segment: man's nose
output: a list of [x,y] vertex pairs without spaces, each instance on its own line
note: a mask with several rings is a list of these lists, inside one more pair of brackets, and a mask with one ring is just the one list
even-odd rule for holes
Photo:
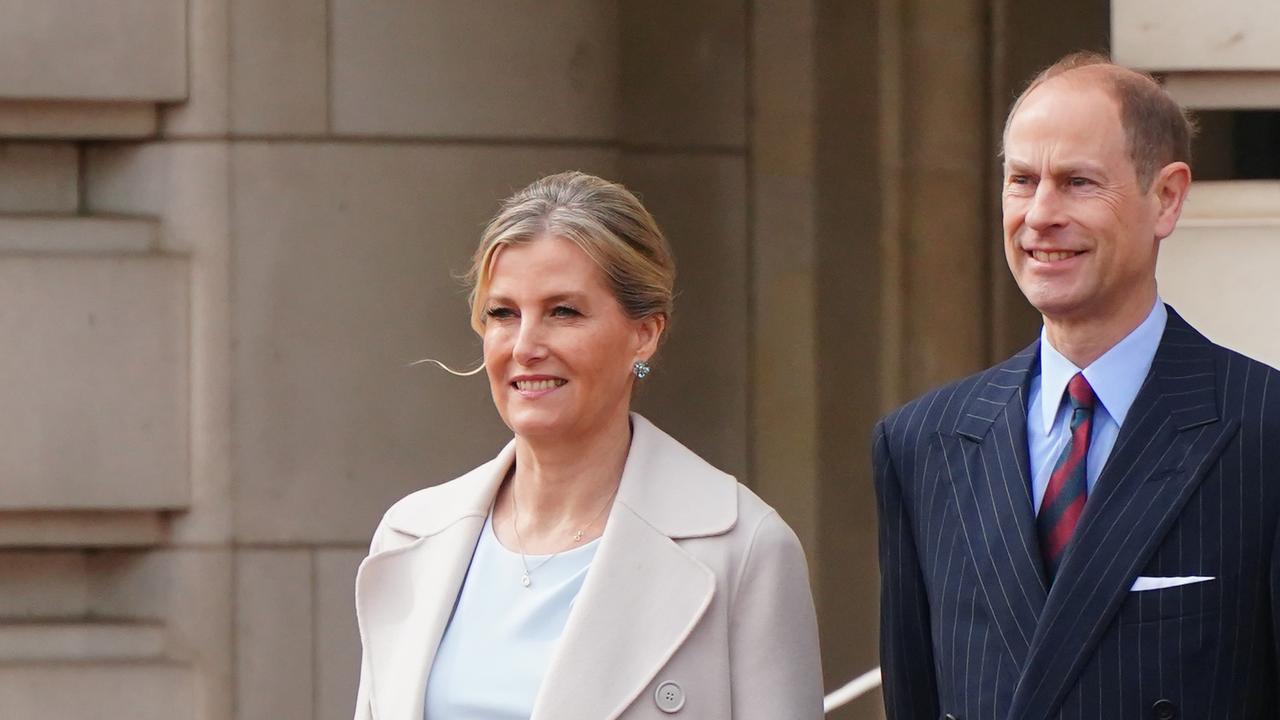
[[1060,189],[1051,181],[1042,181],[1037,186],[1025,216],[1025,221],[1028,226],[1037,231],[1064,224],[1064,205]]

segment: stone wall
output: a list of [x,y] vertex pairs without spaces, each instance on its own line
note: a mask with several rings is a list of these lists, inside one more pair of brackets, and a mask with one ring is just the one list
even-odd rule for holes
[[[637,399],[641,412],[775,503],[806,544],[821,620],[828,687],[877,664],[874,502],[867,459],[870,425],[879,414],[927,386],[986,365],[1033,328],[999,260],[993,189],[998,124],[1013,87],[1037,65],[1105,33],[1106,3],[1074,5],[1068,23],[1048,23],[1059,3],[796,0],[487,0],[126,0],[0,0],[0,303],[0,408],[0,647],[0,706],[15,716],[264,720],[350,717],[359,655],[352,597],[353,574],[381,512],[403,493],[450,478],[488,458],[506,439],[482,378],[460,379],[409,362],[428,355],[465,366],[481,356],[457,278],[497,200],[542,174],[574,168],[621,180],[639,192],[670,236],[680,268],[672,336]],[[877,695],[846,708],[838,717],[879,718]]]
[[0,584],[9,589],[0,599],[0,706],[16,716],[256,719],[350,717],[359,663],[351,584],[373,527],[388,504],[412,490],[448,479],[490,457],[507,439],[481,378],[459,379],[409,362],[428,355],[466,366],[480,355],[457,277],[498,200],[540,175],[575,168],[622,180],[638,191],[668,232],[680,263],[680,300],[673,333],[640,397],[644,412],[721,467],[748,478],[749,295],[746,5],[711,1],[688,13],[682,3],[572,1],[475,3],[333,0],[201,0],[102,4],[3,0],[0,56],[0,336],[11,349],[0,362],[4,439],[0,460]]

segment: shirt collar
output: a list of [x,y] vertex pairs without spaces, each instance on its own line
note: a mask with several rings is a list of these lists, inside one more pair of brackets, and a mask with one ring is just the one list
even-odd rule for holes
[[[1118,343],[1083,370],[1085,376],[1099,401],[1118,425],[1122,425],[1127,414],[1149,371],[1167,322],[1167,310],[1158,296],[1154,306],[1145,320]],[[1041,387],[1040,402],[1044,433],[1048,435],[1052,430],[1066,386],[1075,374],[1082,371],[1055,349],[1047,338],[1046,332],[1042,327],[1040,361]]]

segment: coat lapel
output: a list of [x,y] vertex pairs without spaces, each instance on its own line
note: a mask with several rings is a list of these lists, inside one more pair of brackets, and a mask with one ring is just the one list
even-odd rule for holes
[[1238,421],[1219,422],[1213,346],[1170,309],[1168,323],[1150,372],[1131,409],[1114,448],[1096,483],[1047,599],[1009,716],[1029,720],[1049,718],[1061,703],[1124,600],[1136,576],[1151,557],[1198,484],[1238,428]]
[[623,505],[611,513],[608,524],[609,542],[602,544],[552,659],[532,715],[533,720],[595,720],[616,718],[650,682],[700,620],[713,596],[715,581],[712,571],[679,548],[672,540],[656,531]]
[[620,488],[596,557],[573,608],[535,704],[532,720],[596,720],[617,718],[649,684],[698,624],[715,594],[714,572],[680,546],[675,539],[723,534],[736,524],[737,490],[735,479],[719,472],[638,415],[632,415],[633,437]]
[[424,711],[425,690],[432,663],[463,582],[493,498],[515,455],[510,444],[498,458],[449,484],[415,493],[391,508],[384,520],[384,532],[393,533],[402,545],[375,552],[362,562],[356,580],[357,614],[370,677],[375,718],[422,718]]
[[1013,661],[1011,668],[1023,667],[1047,594],[1034,526],[1027,455],[1025,389],[1038,355],[1038,341],[1001,365],[991,369],[963,406],[953,435],[940,437],[945,458],[943,473],[947,473],[963,535],[978,575],[981,595],[990,609],[998,634]]

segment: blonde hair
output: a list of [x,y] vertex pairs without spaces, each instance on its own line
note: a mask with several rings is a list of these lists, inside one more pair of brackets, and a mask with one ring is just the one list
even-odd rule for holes
[[584,251],[603,271],[610,289],[628,317],[637,320],[659,315],[669,319],[673,308],[675,267],[671,249],[653,217],[625,186],[580,172],[565,172],[541,178],[505,200],[482,234],[466,279],[470,289],[471,325],[482,334],[486,318],[481,304],[489,284],[495,255],[500,248],[532,242],[545,235],[568,239]]

